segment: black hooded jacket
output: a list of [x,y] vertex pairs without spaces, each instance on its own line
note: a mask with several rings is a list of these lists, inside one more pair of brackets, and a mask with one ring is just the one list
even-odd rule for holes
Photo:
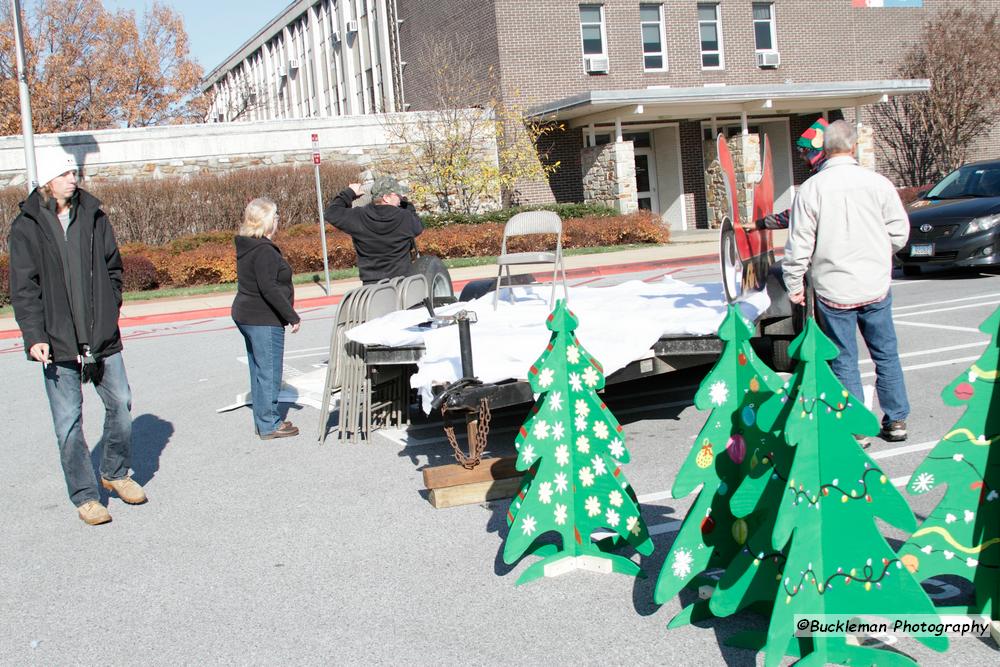
[[357,208],[352,208],[352,202],[359,197],[351,188],[346,188],[337,195],[325,213],[326,218],[337,228],[351,235],[356,254],[359,275],[363,283],[377,282],[382,279],[409,275],[411,268],[410,252],[416,238],[424,229],[412,203],[403,200],[400,206],[370,204]]
[[284,259],[279,249],[269,239],[244,236],[235,236],[238,285],[231,312],[235,322],[246,325],[273,326],[281,327],[299,322],[300,318],[293,308],[294,298],[291,267]]
[[[64,244],[44,216],[41,195],[36,188],[20,206],[20,214],[13,220],[9,234],[11,298],[16,320],[23,336],[26,356],[35,344],[48,342],[53,361],[73,361],[79,356],[80,350],[60,244]],[[79,233],[67,247],[70,252],[81,253],[80,287],[86,313],[83,319],[92,356],[101,360],[123,350],[118,322],[122,298],[122,262],[112,228],[99,200],[85,191],[77,189],[71,200],[72,225],[80,225]]]

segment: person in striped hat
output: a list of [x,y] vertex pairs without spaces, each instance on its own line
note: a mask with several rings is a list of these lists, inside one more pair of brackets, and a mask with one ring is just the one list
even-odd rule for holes
[[[820,117],[797,139],[795,144],[801,159],[808,164],[811,170],[810,176],[817,173],[825,161],[825,155],[823,149],[824,134],[829,124],[827,120]],[[767,215],[754,222],[758,229],[787,229],[789,225],[791,208],[780,212]]]

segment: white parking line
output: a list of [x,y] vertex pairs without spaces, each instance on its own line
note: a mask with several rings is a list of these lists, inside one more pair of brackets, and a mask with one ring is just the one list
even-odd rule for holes
[[895,313],[900,311],[920,309],[932,306],[936,306],[948,303],[956,303],[981,299],[1000,297],[1000,292],[996,293],[981,294],[974,296],[942,300],[928,303],[914,304],[899,306],[893,305],[893,312]]
[[933,309],[910,313],[903,313],[902,315],[898,315],[895,317],[901,317],[920,316],[928,314],[952,311],[972,308],[976,308],[988,306],[994,306],[1000,303],[998,300],[969,304],[966,304],[944,308]]
[[[934,354],[968,348],[984,346],[988,341],[984,340],[979,342],[964,344],[936,348],[899,354],[899,359]],[[869,358],[860,360],[859,364],[870,364],[874,362]]]
[[913,322],[904,320],[895,320],[895,324],[946,330],[957,331],[961,331],[981,333],[978,328],[964,327],[948,325],[933,324]]
[[[981,355],[972,356],[927,363],[908,366],[903,366],[902,369],[904,372],[914,370],[944,366],[960,363],[974,361],[978,360]],[[862,378],[875,376],[875,371],[871,371],[860,374]]]

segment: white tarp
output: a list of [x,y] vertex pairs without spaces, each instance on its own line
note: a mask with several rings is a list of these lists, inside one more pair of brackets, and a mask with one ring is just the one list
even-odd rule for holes
[[[663,335],[708,335],[716,332],[725,314],[726,301],[721,284],[690,284],[666,277],[656,282],[631,281],[610,287],[572,287],[569,291],[569,306],[580,322],[576,334],[584,348],[601,363],[606,377],[635,360],[648,356],[654,343]],[[438,309],[438,315],[451,315],[463,309],[475,312],[479,321],[471,325],[474,373],[484,384],[525,378],[528,369],[544,350],[551,333],[545,326],[551,285],[530,285],[504,289],[497,310],[493,309],[493,292],[471,302],[454,304]],[[425,350],[411,384],[420,390],[425,412],[429,412],[433,385],[453,382],[462,376],[457,325],[432,329],[418,327],[429,318],[425,309],[395,312],[347,331],[349,339],[365,344],[397,347],[422,345]],[[750,293],[742,305],[742,313],[755,322],[770,304],[765,292]],[[557,299],[563,295],[557,288]]]

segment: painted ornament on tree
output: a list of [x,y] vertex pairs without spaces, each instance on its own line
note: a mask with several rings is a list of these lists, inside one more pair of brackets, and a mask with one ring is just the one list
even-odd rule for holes
[[732,525],[732,535],[737,544],[741,545],[745,544],[748,536],[748,527],[746,521],[743,519],[736,519]]
[[729,456],[732,461],[737,464],[741,464],[745,458],[746,450],[746,445],[743,436],[739,434],[733,434],[730,438],[727,444],[726,449]]
[[696,458],[696,463],[699,468],[708,468],[712,463],[714,459],[713,449],[711,444],[706,438],[703,442],[701,450]]
[[962,383],[955,387],[954,392],[955,397],[963,401],[971,399],[974,394],[974,389],[972,385],[966,382],[967,383]]

